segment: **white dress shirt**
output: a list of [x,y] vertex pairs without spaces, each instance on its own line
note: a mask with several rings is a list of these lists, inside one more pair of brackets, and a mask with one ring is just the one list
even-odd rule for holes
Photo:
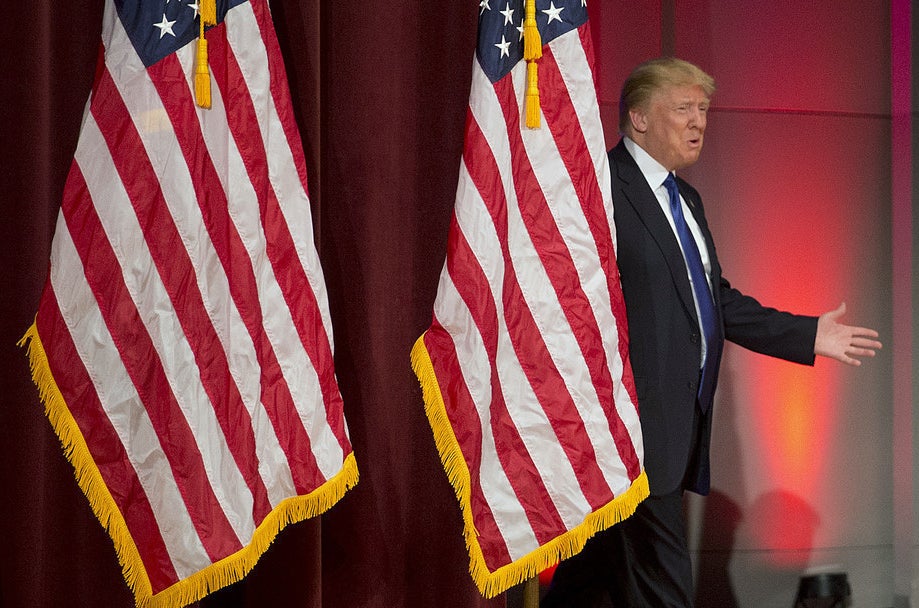
[[[669,193],[664,183],[669,173],[666,168],[653,158],[642,148],[628,137],[624,137],[624,144],[626,148],[636,162],[647,182],[652,189],[682,251],[682,245],[678,236],[670,206]],[[699,227],[692,213],[685,200],[681,194],[680,199],[685,221],[696,243],[699,250],[709,288],[711,291],[711,259],[706,244]],[[707,349],[704,332],[700,332],[702,336],[702,344],[701,361],[704,361]],[[693,291],[697,319],[701,328],[701,321],[698,304],[695,300],[695,292]],[[687,276],[692,287],[692,279],[687,264],[686,268]]]

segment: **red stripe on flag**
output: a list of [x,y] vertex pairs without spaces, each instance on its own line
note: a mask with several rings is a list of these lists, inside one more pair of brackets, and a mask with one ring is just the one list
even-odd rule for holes
[[[176,136],[194,176],[193,185],[205,225],[227,278],[232,298],[253,342],[258,362],[260,377],[260,397],[287,459],[294,483],[299,493],[307,493],[325,482],[310,448],[310,439],[298,416],[295,403],[263,324],[257,284],[250,257],[229,214],[227,197],[203,137],[191,96],[169,94],[169,84],[185,78],[182,67],[175,56],[169,56],[148,70],[174,126]],[[255,524],[260,523],[272,508],[266,499],[254,515]],[[257,465],[253,436],[252,464]],[[246,415],[248,427],[251,431],[251,420]],[[254,467],[252,473],[259,474]]]
[[36,319],[36,326],[46,348],[54,352],[48,356],[49,367],[63,398],[83,437],[101,476],[125,523],[143,563],[159,563],[158,568],[147,571],[154,593],[166,588],[179,580],[145,491],[118,435],[102,406],[95,388],[77,351],[60,311],[53,289],[49,284],[42,297]]
[[[113,161],[134,209],[150,252],[196,361],[200,377],[236,465],[246,481],[253,498],[253,514],[263,517],[272,510],[264,483],[259,474],[251,421],[230,371],[224,350],[210,319],[195,281],[196,272],[166,204],[157,174],[147,155],[139,134],[110,74],[107,70],[100,79],[91,107],[91,111],[112,154]],[[160,63],[178,63],[174,56]],[[178,92],[167,92],[168,97],[179,96]],[[174,124],[176,132],[186,125]]]
[[[230,284],[247,279],[252,273],[244,248],[227,245],[225,241],[238,241],[239,237],[227,213],[226,198],[203,139],[191,96],[170,91],[169,83],[181,82],[185,75],[177,57],[173,54],[147,69],[172,123],[174,132],[190,171],[197,201],[210,236],[223,262],[223,269]],[[264,482],[259,473],[252,420],[230,371],[226,353],[208,316],[207,322],[197,323],[193,332],[182,323],[201,372],[201,377],[235,460],[253,496],[253,519],[257,525],[272,509]],[[174,305],[181,321],[184,311],[195,305],[195,317],[208,314],[196,286],[183,289],[177,284],[170,290],[168,280],[164,280],[173,300],[190,298],[189,306]],[[175,265],[192,267],[191,260],[184,255],[173,251],[171,261]],[[236,300],[237,308],[244,302],[243,308],[257,308],[257,299]],[[168,251],[156,251],[151,243],[151,252],[155,259]],[[160,229],[174,225],[163,222]]]
[[[627,468],[631,480],[641,473],[641,466],[627,430],[614,405],[613,381],[603,344],[601,331],[588,299],[581,286],[577,270],[551,213],[542,190],[525,155],[518,153],[515,157],[515,184],[524,221],[576,338],[612,433],[621,460]],[[551,101],[544,102],[541,107],[561,158],[573,184],[593,238],[607,282],[610,302],[618,300],[614,290],[618,285],[618,270],[612,262],[615,258],[608,218],[602,205],[603,199],[587,144],[577,118],[577,114],[549,45],[540,62],[540,83],[552,92]],[[508,132],[512,146],[524,147],[520,136],[517,104],[501,103],[510,126]],[[504,102],[514,99],[511,79],[505,79],[494,86],[509,89],[498,96]],[[609,495],[596,497],[599,503],[591,506],[597,508],[609,500]],[[596,463],[593,451],[586,455],[588,462]]]
[[443,354],[434,365],[437,376],[450,380],[441,387],[445,395],[446,411],[463,454],[467,455],[467,465],[470,471],[470,506],[474,515],[475,528],[479,533],[479,543],[486,563],[492,570],[511,561],[511,557],[492,510],[482,490],[480,472],[482,436],[481,421],[459,365],[456,347],[451,337],[434,317],[431,328],[424,334],[424,342],[429,351]]
[[[267,2],[250,2],[267,53],[270,77],[271,94],[280,123],[284,131],[304,192],[308,193],[306,161],[302,142],[296,121],[287,76],[284,67],[284,61]],[[335,436],[339,438],[340,446],[345,454],[350,453],[352,449],[347,436],[344,413],[340,397],[338,403],[325,401],[327,420]],[[331,343],[326,335],[324,347],[328,349],[327,357],[332,358]],[[331,382],[338,387],[331,365],[328,369]],[[320,322],[316,327],[322,327]],[[334,392],[339,395],[338,389]]]
[[[490,422],[498,456],[512,488],[526,514],[535,535],[541,544],[566,527],[547,489],[541,473],[534,463],[517,427],[510,415],[497,369],[499,332],[496,308],[487,279],[466,238],[454,220],[448,242],[448,250],[452,253],[447,259],[447,268],[460,296],[467,306],[481,336],[489,359],[491,374],[492,401],[489,407],[491,416]],[[505,270],[505,282],[517,286],[513,268],[508,265]],[[512,305],[528,309],[518,289]]]
[[[455,220],[449,234],[448,245],[447,269],[460,296],[466,304],[483,340],[491,368],[490,384],[492,389],[491,422],[498,456],[516,496],[527,515],[538,541],[542,544],[567,529],[548,492],[538,469],[533,461],[507,408],[497,368],[499,327],[497,321],[497,311],[487,279],[465,237]],[[521,292],[506,250],[506,204],[489,205],[486,201],[505,253],[505,266],[503,304],[506,313],[528,316],[529,310]],[[477,125],[470,112],[467,119],[467,153],[464,160],[469,168],[470,175],[478,187],[482,182],[497,176],[496,172],[488,176],[475,165],[470,166],[470,160],[484,160],[485,153],[468,154],[470,140],[481,140]],[[520,324],[519,320],[510,317],[507,321],[508,327]],[[529,330],[539,334],[535,327],[528,325]]]
[[[607,277],[611,308],[617,324],[619,354],[623,364],[621,380],[627,391],[631,403],[638,413],[638,400],[634,380],[633,370],[630,364],[628,331],[627,326],[627,315],[624,299],[621,292],[618,266],[612,262],[615,258],[615,248],[611,242],[608,256],[600,254],[600,262]],[[587,60],[587,64],[591,72],[594,88],[598,89],[594,47],[589,28],[581,26],[578,30],[580,42]],[[602,231],[608,232],[608,228]]]
[[[590,28],[581,26],[577,30],[580,44],[582,48],[587,61],[587,66],[590,71],[594,90],[595,91],[599,90],[597,72],[596,72],[594,44],[590,32]],[[597,121],[597,126],[602,128],[602,123]]]
[[[268,6],[267,2],[251,2],[251,7],[255,17],[268,58],[271,96],[274,102],[280,123],[285,133],[304,192],[308,192],[305,156],[292,105],[289,87],[281,51]],[[336,435],[339,435],[343,428],[343,414],[341,429],[333,425]]]
[[[606,484],[584,424],[562,376],[555,365],[514,274],[505,283],[504,303],[508,331],[518,357],[521,361],[538,362],[534,365],[523,365],[523,369],[552,428],[572,467],[585,498],[594,510],[612,498],[612,491]],[[585,301],[567,296],[565,291],[558,288],[557,283],[574,279],[567,291],[577,290],[577,273],[572,265],[559,273],[553,258],[568,254],[564,243],[558,235],[553,245],[542,243],[536,237],[546,225],[556,227],[528,162],[519,131],[518,111],[511,80],[507,78],[495,84],[495,90],[504,108],[509,100],[514,110],[505,112],[518,205],[550,280],[555,276],[556,291],[568,319],[577,334],[580,323],[594,315]],[[508,203],[502,191],[488,185],[500,175],[487,143],[473,120],[473,126],[467,130],[467,152],[464,157],[473,179],[495,220],[507,274],[513,273],[513,265],[508,243],[506,212]],[[541,201],[544,218],[533,217]],[[548,257],[541,245],[547,250],[552,245],[557,250]],[[566,309],[570,306],[576,309],[576,317],[572,319],[572,312]],[[504,216],[499,226],[497,212]],[[572,273],[561,279],[565,272]]]
[[[62,209],[70,234],[82,261],[87,281],[98,303],[101,313],[128,373],[155,429],[186,507],[204,548],[215,561],[240,549],[241,545],[210,485],[203,461],[193,434],[170,386],[157,352],[132,300],[121,274],[121,268],[94,207],[82,174],[75,168],[65,187]],[[138,148],[132,148],[124,139],[120,142],[125,155],[138,155]],[[108,74],[100,82],[101,87],[111,86]],[[103,105],[95,110],[114,110]],[[127,129],[122,129],[122,137],[127,138]]]
[[296,247],[265,167],[270,166],[259,125],[258,116],[241,69],[227,40],[225,27],[215,27],[208,31],[208,46],[213,44],[214,52],[209,55],[213,75],[223,97],[230,130],[237,144],[258,200],[262,225],[266,235],[268,257],[291,314],[301,342],[317,374],[325,408],[326,419],[345,454],[352,452],[345,432],[342,403],[334,372],[333,358],[330,341],[325,332],[316,297],[296,253]]

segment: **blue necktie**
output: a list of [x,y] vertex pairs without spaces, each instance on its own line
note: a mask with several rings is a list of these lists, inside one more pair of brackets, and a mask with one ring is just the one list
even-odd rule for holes
[[673,174],[669,173],[664,182],[669,194],[670,206],[677,234],[679,238],[691,279],[692,284],[706,343],[706,359],[703,363],[698,392],[699,404],[706,411],[712,399],[716,332],[716,318],[712,296],[706,277],[700,253],[696,242],[684,218],[677,185]]

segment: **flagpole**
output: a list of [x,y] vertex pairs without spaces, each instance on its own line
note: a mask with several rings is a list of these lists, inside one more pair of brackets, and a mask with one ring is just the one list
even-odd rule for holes
[[538,608],[540,603],[539,592],[539,576],[535,576],[525,581],[524,585],[523,602],[523,608]]

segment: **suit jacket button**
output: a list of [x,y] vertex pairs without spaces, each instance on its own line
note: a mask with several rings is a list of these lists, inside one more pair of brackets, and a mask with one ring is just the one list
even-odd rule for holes
[[698,343],[699,339],[699,334],[695,333],[692,333],[690,337],[690,341],[693,345],[694,344]]

